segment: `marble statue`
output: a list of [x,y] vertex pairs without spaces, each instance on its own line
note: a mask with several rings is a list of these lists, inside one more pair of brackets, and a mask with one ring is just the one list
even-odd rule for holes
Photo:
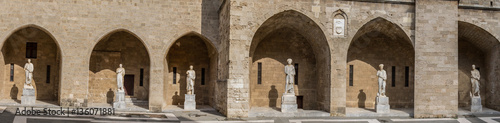
[[33,78],[33,74],[34,68],[33,64],[32,64],[30,59],[28,59],[28,63],[26,63],[24,67],[26,80],[25,81],[24,87],[22,93],[21,100],[21,104],[24,105],[34,105],[36,100],[35,91],[32,84]]
[[294,77],[296,73],[295,74],[295,69],[293,65],[290,63],[292,63],[292,59],[288,58],[290,59],[287,59],[287,61],[288,65],[285,66],[285,70],[284,70],[286,74],[286,88],[285,93],[294,93]]
[[383,68],[384,65],[382,64],[379,65],[380,70],[377,71],[378,83],[379,89],[377,95],[377,96],[381,96],[385,97],[386,96],[385,92],[386,88],[386,82],[387,76],[386,72]]
[[122,66],[122,64],[120,64],[116,71],[117,73],[116,77],[118,89],[118,91],[124,91],[123,87],[124,83],[125,70]]
[[193,67],[194,66],[190,65],[190,70],[189,70],[186,72],[187,76],[186,82],[187,80],[187,85],[186,90],[187,88],[187,94],[190,94],[188,95],[194,94],[194,87],[196,75],[195,74],[195,70],[194,72]]
[[32,64],[30,59],[28,59],[28,63],[25,64],[24,68],[25,72],[25,76],[26,78],[24,87],[33,88],[32,84],[33,74],[34,68],[33,64]]
[[472,65],[471,77],[471,81],[472,87],[471,93],[470,95],[474,97],[480,97],[480,93],[479,88],[480,90],[479,84],[480,76],[480,72],[476,69],[475,65]]

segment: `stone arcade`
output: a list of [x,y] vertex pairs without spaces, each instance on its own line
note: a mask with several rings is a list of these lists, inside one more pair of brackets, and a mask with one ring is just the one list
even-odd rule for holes
[[[159,112],[192,107],[211,107],[229,118],[236,118],[285,115],[290,117],[309,116],[373,116],[404,115],[418,118],[439,117],[456,117],[462,110],[468,113],[500,110],[500,26],[498,19],[500,15],[500,1],[496,0],[282,0],[39,0],[0,0],[0,8],[7,10],[0,12],[0,35],[1,39],[0,70],[0,106],[9,103],[35,105],[46,103],[66,107],[111,107],[117,102],[126,109],[138,109],[142,111]],[[379,78],[383,78],[385,93],[379,93]],[[383,62],[385,77],[375,75]],[[26,75],[30,76],[32,89],[27,86]],[[29,58],[32,63],[25,72],[24,66]],[[126,73],[116,68],[122,63]],[[190,64],[195,72],[188,74]],[[284,67],[295,69],[283,72]],[[288,58],[293,59],[291,63],[286,62]]]

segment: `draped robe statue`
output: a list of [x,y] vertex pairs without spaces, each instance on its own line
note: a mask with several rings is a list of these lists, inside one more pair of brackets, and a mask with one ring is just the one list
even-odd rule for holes
[[386,96],[385,92],[386,88],[386,82],[387,76],[386,72],[383,68],[384,65],[382,64],[379,65],[380,70],[377,71],[378,83],[379,89],[377,95],[378,96],[384,96],[384,97]]
[[33,88],[32,83],[33,74],[34,68],[33,64],[32,64],[30,59],[28,59],[28,63],[26,63],[24,67],[26,80],[25,79],[25,84],[24,86],[29,88]]
[[123,84],[124,86],[124,80],[125,70],[122,66],[122,64],[120,64],[116,71],[117,72],[116,79],[117,77],[117,81],[118,91],[124,91]]
[[285,70],[284,70],[286,74],[286,88],[285,93],[290,93],[294,94],[294,77],[296,73],[295,74],[295,69],[293,65],[290,63],[292,63],[292,59],[288,58],[290,59],[287,59],[288,65],[285,66]]
[[476,68],[475,65],[472,65],[471,78],[471,83],[472,87],[471,92],[471,96],[475,97],[479,97],[480,95],[479,87],[480,73]]
[[191,69],[186,72],[187,75],[186,80],[187,86],[186,84],[187,94],[192,95],[190,94],[194,94],[194,87],[196,75],[195,74],[195,70],[194,72],[193,67],[191,64],[190,68]]

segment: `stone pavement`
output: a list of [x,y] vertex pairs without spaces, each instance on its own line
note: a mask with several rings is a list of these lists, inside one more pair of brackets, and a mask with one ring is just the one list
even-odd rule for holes
[[[74,123],[87,123],[92,122],[107,123],[118,122],[139,123],[144,122],[187,123],[403,123],[401,122],[418,123],[422,122],[429,123],[500,123],[500,113],[483,113],[467,115],[462,115],[457,118],[440,118],[420,119],[416,119],[408,117],[259,117],[236,119],[228,119],[223,115],[213,109],[205,108],[202,110],[191,111],[173,110],[169,112],[158,113],[140,112],[118,112],[114,115],[101,116],[99,115],[81,115],[59,116],[24,116],[14,115],[16,111],[17,106],[8,106],[5,108],[0,106],[0,110],[5,109],[0,115],[0,123],[33,123],[31,122],[39,123],[51,123],[55,122]],[[180,107],[169,107],[175,109]]]

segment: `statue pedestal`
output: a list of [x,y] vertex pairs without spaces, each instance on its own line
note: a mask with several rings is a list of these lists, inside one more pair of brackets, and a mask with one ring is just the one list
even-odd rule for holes
[[482,112],[482,108],[481,99],[480,97],[472,97],[471,100],[471,112]]
[[376,105],[375,109],[377,113],[389,113],[390,111],[389,98],[387,97],[382,96],[378,96],[377,98],[376,96]]
[[281,112],[297,112],[297,105],[296,98],[295,94],[291,93],[284,93],[282,97]]
[[21,97],[21,104],[24,105],[34,105],[36,100],[35,91],[35,89],[33,88],[23,88],[23,93]]
[[196,110],[196,107],[195,94],[189,95],[190,94],[185,94],[184,110]]
[[124,100],[125,100],[125,92],[123,91],[117,91],[115,96],[116,96],[115,102],[113,104],[113,108],[122,109],[126,108],[126,104]]

